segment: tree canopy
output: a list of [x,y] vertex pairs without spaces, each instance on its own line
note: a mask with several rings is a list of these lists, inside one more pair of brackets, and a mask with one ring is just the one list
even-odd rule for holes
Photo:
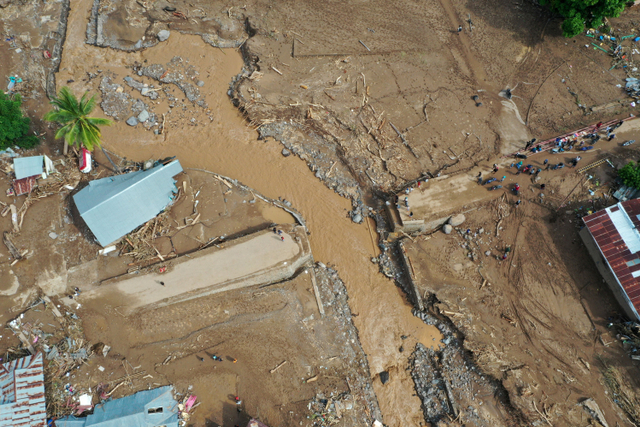
[[578,34],[584,30],[585,25],[590,28],[597,28],[601,26],[605,17],[617,17],[621,14],[629,0],[541,0],[540,4],[549,5],[552,11],[561,15],[564,19],[562,27],[564,37],[572,37]]
[[92,112],[95,107],[95,95],[89,99],[86,92],[79,101],[67,86],[62,87],[57,97],[51,100],[51,104],[56,108],[48,113],[44,116],[45,120],[58,123],[63,126],[56,132],[55,139],[64,138],[69,145],[74,145],[79,148],[83,146],[88,150],[92,151],[94,147],[100,147],[101,143],[101,133],[98,126],[112,124],[111,120],[103,118],[86,117]]
[[37,137],[29,134],[30,119],[23,116],[21,109],[21,99],[19,94],[15,94],[12,98],[0,91],[0,150],[5,149],[11,146],[16,146],[27,149],[35,147],[39,142]]
[[622,168],[618,170],[618,175],[624,184],[625,185],[636,189],[640,189],[640,163],[636,163],[630,162]]

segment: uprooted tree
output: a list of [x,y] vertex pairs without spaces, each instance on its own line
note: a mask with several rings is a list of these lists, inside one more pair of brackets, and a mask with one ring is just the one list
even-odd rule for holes
[[640,163],[635,163],[632,161],[626,165],[622,168],[618,170],[618,175],[624,184],[625,185],[636,189],[640,189]]
[[16,146],[27,149],[35,147],[39,142],[38,138],[33,135],[29,135],[30,119],[24,116],[21,110],[21,99],[19,94],[16,94],[11,97],[6,95],[0,90],[0,150],[5,149],[11,146]]
[[563,35],[566,37],[573,37],[583,31],[586,26],[590,28],[599,28],[603,23],[603,19],[607,17],[618,17],[630,0],[539,0],[542,5],[549,5],[552,12],[559,14],[564,18],[562,25]]

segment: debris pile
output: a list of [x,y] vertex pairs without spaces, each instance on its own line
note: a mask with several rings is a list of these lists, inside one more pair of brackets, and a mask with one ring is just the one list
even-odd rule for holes
[[[637,80],[640,75],[638,68],[633,59],[633,55],[640,54],[636,42],[640,41],[640,37],[634,34],[624,35],[616,35],[613,30],[606,26],[604,33],[596,29],[589,29],[585,35],[590,38],[595,39],[595,41],[585,45],[585,47],[603,51],[612,57],[612,64],[608,71],[621,67],[627,75],[625,89],[629,96],[636,100],[640,100],[640,82]],[[630,41],[625,44],[626,40]]]
[[353,397],[347,393],[341,393],[336,395],[332,392],[330,397],[327,399],[323,393],[318,394],[308,403],[307,407],[311,413],[307,418],[313,421],[312,427],[322,427],[334,425],[338,423],[342,417],[343,412],[353,409]]
[[[168,255],[163,256],[154,245],[153,242],[156,238],[170,234],[171,225],[169,214],[169,210],[165,210],[153,219],[149,221],[137,230],[124,237],[119,244],[120,254],[125,255],[132,256],[136,263],[147,261],[158,258],[161,261],[171,257],[177,256],[175,250]],[[176,200],[180,197],[178,195]]]
[[[48,417],[59,417],[78,412],[80,405],[79,396],[86,393],[91,394],[91,390],[79,390],[71,381],[74,376],[73,372],[84,364],[87,359],[93,354],[92,346],[85,339],[80,320],[75,313],[65,310],[63,314],[54,303],[48,297],[44,296],[29,306],[26,311],[7,323],[8,328],[21,340],[22,347],[8,349],[4,361],[14,360],[29,353],[34,354],[39,351],[44,353],[46,361],[44,366],[45,390]],[[59,325],[46,324],[41,321],[30,322],[25,319],[25,315],[29,310],[40,311],[50,310],[58,321]],[[52,328],[54,332],[45,332]]]
[[602,371],[604,381],[610,392],[612,400],[624,411],[632,425],[640,425],[640,402],[636,396],[632,386],[627,382],[618,369],[614,367],[605,365],[604,369]]
[[179,415],[179,424],[182,426],[186,426],[188,423],[196,407],[200,405],[200,402],[196,403],[197,396],[191,394],[187,394],[178,405]]
[[640,323],[623,319],[616,319],[608,324],[609,329],[612,329],[616,334],[616,338],[620,340],[624,349],[630,356],[634,360],[640,360]]

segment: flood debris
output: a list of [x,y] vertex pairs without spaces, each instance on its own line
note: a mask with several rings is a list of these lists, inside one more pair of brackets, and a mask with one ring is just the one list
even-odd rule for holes
[[[614,402],[620,407],[633,425],[640,425],[640,403],[633,388],[616,367],[610,366],[603,362],[602,373],[604,378],[604,382],[608,389]],[[594,410],[598,405],[589,404],[587,409]],[[602,415],[595,412],[596,416]]]
[[[22,347],[9,348],[4,360],[12,360],[23,355],[25,350],[30,354],[42,353],[46,361],[44,365],[44,377],[46,404],[46,412],[48,417],[59,417],[76,412],[80,405],[77,399],[81,394],[90,393],[88,389],[79,389],[70,382],[70,373],[84,365],[85,361],[93,355],[93,346],[85,340],[81,322],[76,314],[67,310],[63,314],[49,297],[44,296],[37,299],[22,313],[7,323],[7,326],[22,343]],[[41,321],[27,321],[27,313],[32,310],[50,310],[59,323],[57,325],[47,324]]]
[[354,405],[353,396],[348,393],[341,393],[336,395],[332,392],[328,397],[323,393],[319,393],[308,403],[307,407],[310,412],[307,418],[313,422],[312,427],[327,427],[338,423],[342,418],[344,413],[353,409]]

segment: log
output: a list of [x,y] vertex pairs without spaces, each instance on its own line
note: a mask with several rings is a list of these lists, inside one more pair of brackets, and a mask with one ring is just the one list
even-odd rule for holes
[[20,252],[10,238],[10,233],[5,231],[3,234],[3,242],[8,249],[10,253],[15,260],[20,260],[23,258]]

